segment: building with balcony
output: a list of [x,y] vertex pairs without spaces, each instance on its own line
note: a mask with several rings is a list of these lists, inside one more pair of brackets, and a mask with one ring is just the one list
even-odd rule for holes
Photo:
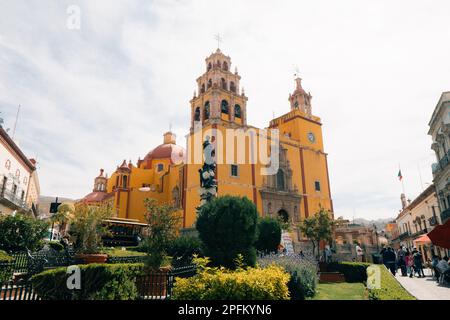
[[[433,245],[429,240],[424,242],[422,236],[430,232],[437,225],[441,223],[440,212],[438,204],[438,200],[434,185],[431,185],[412,201],[407,201],[404,194],[401,195],[402,209],[396,219],[397,229],[395,233],[396,237],[391,240],[391,245],[395,248],[402,246],[409,248],[417,247],[421,251],[425,260],[431,259],[432,254],[438,254],[445,255],[444,250]],[[421,241],[417,240],[421,237]]]
[[432,137],[432,143],[431,148],[435,151],[437,162],[432,165],[433,181],[436,189],[436,193],[438,197],[440,210],[441,211],[440,218],[444,224],[450,217],[450,146],[450,91],[443,92],[429,122],[429,130],[428,134]]
[[11,214],[15,212],[25,212],[37,216],[39,193],[39,186],[35,164],[34,160],[29,160],[4,129],[0,125],[0,214]]

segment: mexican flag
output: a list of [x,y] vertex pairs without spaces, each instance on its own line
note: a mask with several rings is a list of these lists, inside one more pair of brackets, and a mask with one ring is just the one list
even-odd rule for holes
[[402,170],[399,170],[398,175],[399,181],[401,181],[403,177],[401,171]]

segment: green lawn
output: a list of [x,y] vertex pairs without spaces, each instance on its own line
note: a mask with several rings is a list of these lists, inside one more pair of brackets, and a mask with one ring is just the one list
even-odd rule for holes
[[318,283],[317,288],[316,295],[311,300],[367,300],[368,297],[365,285],[362,283]]
[[104,253],[109,255],[110,256],[116,257],[133,256],[143,256],[146,254],[142,252],[140,252],[129,250],[121,250],[121,248],[113,248],[115,249],[108,248],[104,248],[103,251]]

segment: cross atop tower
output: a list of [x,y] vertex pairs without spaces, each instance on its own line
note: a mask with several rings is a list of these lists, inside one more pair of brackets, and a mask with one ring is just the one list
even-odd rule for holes
[[218,50],[220,47],[220,43],[223,42],[223,38],[221,37],[220,33],[216,33],[218,34],[214,35],[214,38],[217,42],[218,43],[217,46]]

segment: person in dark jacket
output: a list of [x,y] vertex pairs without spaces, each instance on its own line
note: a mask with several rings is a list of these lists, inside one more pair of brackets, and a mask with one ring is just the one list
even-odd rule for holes
[[422,260],[422,255],[418,250],[414,248],[413,252],[414,270],[418,273],[418,277],[425,277],[423,269]]

